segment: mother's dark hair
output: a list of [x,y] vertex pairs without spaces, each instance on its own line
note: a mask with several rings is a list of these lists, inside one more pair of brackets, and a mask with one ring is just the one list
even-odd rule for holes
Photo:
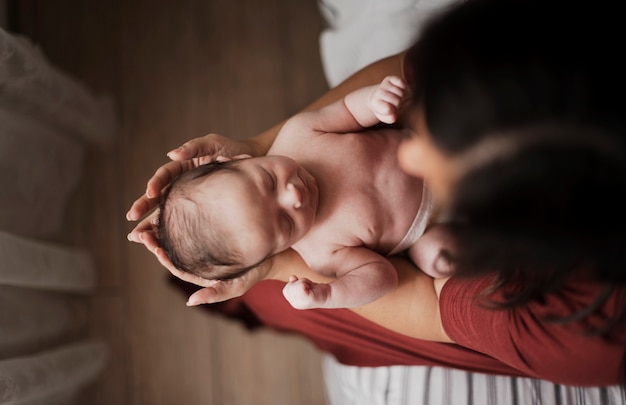
[[612,128],[623,134],[625,129],[623,96],[626,89],[623,69],[626,65],[619,51],[623,41],[622,21],[616,6],[609,4],[597,8],[581,2],[550,0],[468,0],[446,14],[446,18],[436,18],[427,25],[419,41],[407,54],[407,72],[411,85],[413,103],[423,105],[428,126],[440,148],[454,153],[471,145],[481,137],[494,134],[498,130],[536,122],[559,121]]
[[[588,3],[554,0],[468,0],[435,19],[425,28],[418,43],[406,55],[405,69],[415,107],[423,108],[426,123],[435,144],[450,156],[466,156],[492,140],[507,139],[506,153],[468,165],[470,169],[456,186],[447,209],[458,247],[454,252],[446,252],[460,276],[494,271],[498,276],[496,287],[519,286],[504,305],[524,304],[556,288],[575,271],[583,268],[597,280],[607,282],[607,289],[624,288],[626,281],[626,182],[625,123],[626,65],[619,52],[623,42],[621,15],[616,5],[607,3],[597,7]],[[602,305],[600,296],[594,306]]]
[[452,254],[461,275],[475,275],[498,269],[503,284],[519,282],[520,277],[527,281],[511,302],[522,303],[548,292],[578,269],[585,269],[595,280],[626,285],[626,161],[623,149],[613,138],[597,130],[561,125],[545,125],[517,131],[510,135],[514,146],[512,150],[494,154],[470,169],[456,185],[448,210],[449,220],[457,236],[458,251]]

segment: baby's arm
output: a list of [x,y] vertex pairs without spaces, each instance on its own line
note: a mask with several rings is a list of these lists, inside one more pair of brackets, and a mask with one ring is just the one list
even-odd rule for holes
[[295,309],[325,308],[350,308],[359,307],[374,301],[381,297],[395,288],[398,281],[396,270],[388,260],[370,249],[363,247],[345,247],[332,254],[325,264],[325,268],[342,269],[336,273],[337,279],[329,283],[316,283],[304,278],[292,276],[283,290],[285,297]]
[[394,76],[387,76],[379,85],[366,87],[359,89],[348,94],[343,100],[345,107],[361,127],[365,128],[373,126],[381,122],[387,124],[391,124],[395,123],[398,117],[398,113],[405,94],[406,85],[400,77]]
[[396,76],[388,76],[378,85],[364,87],[349,93],[346,97],[318,110],[305,112],[298,114],[286,122],[279,136],[293,136],[290,134],[301,134],[303,128],[322,134],[327,133],[344,133],[357,132],[382,122],[390,124],[394,123],[398,117],[398,112],[402,103],[406,86],[403,80]]

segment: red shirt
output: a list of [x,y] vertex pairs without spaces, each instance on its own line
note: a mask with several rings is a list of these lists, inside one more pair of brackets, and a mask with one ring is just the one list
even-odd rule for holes
[[[571,283],[541,303],[533,303],[520,308],[505,310],[487,309],[474,299],[490,282],[490,278],[480,278],[473,280],[449,280],[441,292],[440,303],[442,322],[447,333],[457,344],[440,343],[411,338],[388,330],[367,320],[347,309],[294,310],[282,296],[283,281],[266,281],[259,283],[242,297],[211,306],[224,314],[245,319],[280,331],[296,333],[306,336],[320,349],[334,355],[341,363],[358,366],[433,365],[494,374],[534,377],[568,385],[597,386],[617,384],[624,344],[585,334],[585,328],[580,322],[565,324],[549,323],[544,320],[546,315],[560,316],[569,315],[593,301],[601,289],[598,284],[581,282]],[[606,303],[599,314],[595,314],[588,320],[596,324],[617,311],[618,294],[614,294]]]
[[590,329],[598,329],[609,319],[614,317],[620,311],[621,294],[614,293],[600,309],[581,321],[564,323],[548,322],[546,318],[562,318],[581,311],[594,301],[603,290],[605,286],[585,279],[572,280],[557,291],[548,295],[542,302],[534,301],[519,308],[500,310],[487,309],[473,298],[490,284],[489,277],[473,280],[451,280],[444,286],[440,298],[440,305],[443,326],[449,337],[458,344],[489,355],[518,370],[527,376],[541,378],[568,385],[605,385],[618,383],[624,351],[624,335],[613,334],[611,339],[588,333]]

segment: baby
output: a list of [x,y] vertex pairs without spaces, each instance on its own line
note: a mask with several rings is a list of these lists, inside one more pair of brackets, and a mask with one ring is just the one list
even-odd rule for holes
[[401,78],[390,76],[376,86],[365,87],[322,109],[298,114],[285,123],[266,156],[252,157],[245,155],[220,159],[183,174],[170,185],[161,201],[158,233],[161,244],[177,268],[210,279],[227,279],[239,277],[258,266],[270,257],[290,248],[298,252],[312,269],[335,280],[324,285],[293,276],[284,289],[285,298],[296,309],[357,307],[376,300],[396,286],[397,276],[394,268],[384,256],[407,250],[414,262],[431,275],[439,276],[429,263],[437,238],[420,238],[426,228],[432,209],[431,198],[422,180],[405,174],[399,166],[396,155],[403,137],[400,131],[380,123],[393,124],[397,118],[405,87]]

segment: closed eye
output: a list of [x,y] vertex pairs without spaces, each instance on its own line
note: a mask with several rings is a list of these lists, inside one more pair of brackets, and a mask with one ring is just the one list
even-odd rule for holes
[[287,213],[283,212],[284,221],[287,223],[289,238],[291,238],[293,231],[295,227],[293,220]]
[[276,181],[272,175],[265,169],[263,169],[263,171],[268,179],[269,184],[272,191],[276,190]]

